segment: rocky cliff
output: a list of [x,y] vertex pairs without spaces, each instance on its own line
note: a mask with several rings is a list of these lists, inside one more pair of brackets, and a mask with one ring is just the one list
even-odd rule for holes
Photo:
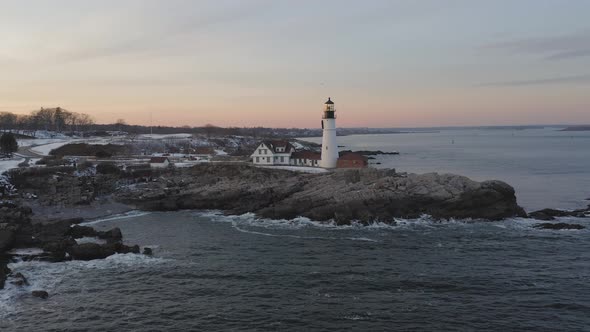
[[158,181],[140,184],[120,190],[116,195],[118,200],[146,210],[211,209],[218,209],[237,214],[252,212],[262,217],[275,218],[291,218],[303,216],[320,221],[334,220],[339,223],[383,221],[388,222],[397,217],[406,218],[415,218],[425,214],[441,219],[454,218],[471,218],[497,220],[509,217],[527,215],[517,204],[514,189],[506,183],[499,181],[476,182],[462,176],[449,174],[398,174],[393,170],[362,169],[356,170],[337,170],[331,173],[315,174],[299,173],[285,170],[258,168],[247,165],[201,165],[188,169],[180,169],[161,176]]

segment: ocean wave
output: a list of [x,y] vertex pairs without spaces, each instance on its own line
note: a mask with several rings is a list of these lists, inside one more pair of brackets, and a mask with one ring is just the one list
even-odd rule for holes
[[[257,231],[261,229],[278,230],[299,230],[309,228],[333,231],[365,230],[384,231],[394,231],[407,230],[424,231],[452,227],[492,227],[498,229],[508,229],[538,231],[548,231],[533,228],[532,226],[545,221],[529,218],[514,217],[499,221],[491,221],[472,219],[457,219],[437,220],[428,215],[423,215],[418,218],[411,219],[395,218],[390,222],[381,222],[377,221],[369,224],[358,222],[353,222],[348,225],[339,225],[332,221],[325,222],[315,221],[305,217],[299,217],[291,219],[273,219],[257,217],[254,213],[247,213],[240,215],[225,215],[222,211],[214,210],[192,212],[194,216],[206,218],[212,221],[230,223],[235,227],[240,227],[241,231],[274,236],[278,234]],[[561,222],[583,224],[587,219],[574,217],[560,217],[551,222]]]
[[328,240],[349,240],[353,241],[376,242],[380,241],[364,237],[333,237],[311,236],[304,236],[288,234],[279,234],[267,233],[256,231],[248,230],[241,228],[236,224],[232,224],[234,229],[240,232],[258,235],[274,237],[284,237],[300,239],[305,239]]
[[8,264],[13,274],[20,272],[26,277],[29,285],[25,286],[17,286],[11,283],[13,279],[9,276],[4,289],[0,291],[0,318],[13,312],[17,300],[22,297],[27,296],[34,290],[45,290],[51,295],[62,281],[74,272],[81,270],[88,270],[121,269],[142,266],[147,266],[167,263],[172,260],[138,254],[116,254],[103,259],[87,261],[71,261],[55,263],[35,261],[20,261]]
[[131,218],[139,217],[151,214],[151,212],[137,210],[133,210],[133,211],[126,212],[121,214],[117,214],[102,218],[92,220],[78,224],[85,226],[92,225],[104,222],[117,220]]

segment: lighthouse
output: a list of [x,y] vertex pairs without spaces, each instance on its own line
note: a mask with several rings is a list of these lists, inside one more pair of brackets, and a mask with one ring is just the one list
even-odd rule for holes
[[336,139],[336,134],[335,111],[334,102],[330,98],[325,103],[325,108],[323,112],[322,121],[323,137],[322,142],[321,161],[320,166],[323,168],[336,168],[339,154]]

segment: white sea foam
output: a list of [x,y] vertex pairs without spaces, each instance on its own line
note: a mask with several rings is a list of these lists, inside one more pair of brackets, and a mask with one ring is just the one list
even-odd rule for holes
[[43,249],[39,248],[21,248],[17,249],[13,249],[7,252],[7,254],[11,255],[20,256],[39,255],[43,253]]
[[77,244],[90,243],[105,244],[106,242],[106,240],[100,239],[96,237],[81,237],[83,238],[76,239]]
[[111,269],[123,269],[138,266],[146,266],[163,264],[171,260],[162,258],[130,253],[131,254],[116,254],[103,259],[87,261],[72,261],[56,263],[33,261],[21,261],[9,264],[8,267],[12,270],[13,274],[20,272],[26,277],[29,283],[29,286],[17,286],[10,283],[11,277],[7,281],[5,287],[0,293],[0,318],[5,315],[12,312],[15,306],[15,301],[24,296],[29,296],[32,290],[46,290],[50,295],[50,299],[55,290],[62,281],[76,271],[94,269],[98,270]]
[[[223,212],[216,210],[194,212],[195,216],[204,217],[216,222],[223,222],[232,223],[233,228],[238,227],[244,232],[261,233],[258,235],[268,235],[277,236],[277,234],[260,231],[260,229],[281,230],[296,230],[308,228],[333,231],[341,231],[356,230],[363,231],[367,230],[384,231],[399,231],[403,230],[416,231],[435,231],[443,227],[447,229],[450,227],[482,227],[489,226],[498,229],[513,229],[527,231],[542,231],[531,226],[544,221],[526,218],[510,218],[500,221],[488,221],[473,219],[459,219],[437,220],[427,215],[423,215],[418,218],[412,219],[394,218],[391,223],[385,222],[374,222],[367,225],[359,222],[353,222],[349,225],[337,225],[334,221],[324,222],[315,221],[305,217],[299,217],[292,219],[277,219],[259,218],[253,213],[247,213],[240,215],[225,215]],[[585,220],[582,218],[566,217],[556,218],[555,222],[579,223]]]
[[85,226],[89,225],[93,225],[104,222],[117,220],[131,218],[139,217],[151,214],[151,212],[135,210],[124,213],[112,215],[107,217],[97,219],[86,222],[80,223],[80,225],[84,225]]

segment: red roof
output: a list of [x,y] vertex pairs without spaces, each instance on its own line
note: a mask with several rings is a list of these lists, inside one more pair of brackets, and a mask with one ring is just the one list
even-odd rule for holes
[[153,163],[164,163],[166,161],[170,162],[169,161],[167,157],[151,157],[150,160],[150,164]]
[[344,160],[355,160],[368,161],[368,158],[363,155],[359,153],[353,152],[342,152],[344,153],[340,153],[339,159]]
[[305,151],[297,151],[292,153],[291,158],[296,159],[302,159],[317,160],[321,160],[321,154],[317,152],[309,151],[303,150]]

